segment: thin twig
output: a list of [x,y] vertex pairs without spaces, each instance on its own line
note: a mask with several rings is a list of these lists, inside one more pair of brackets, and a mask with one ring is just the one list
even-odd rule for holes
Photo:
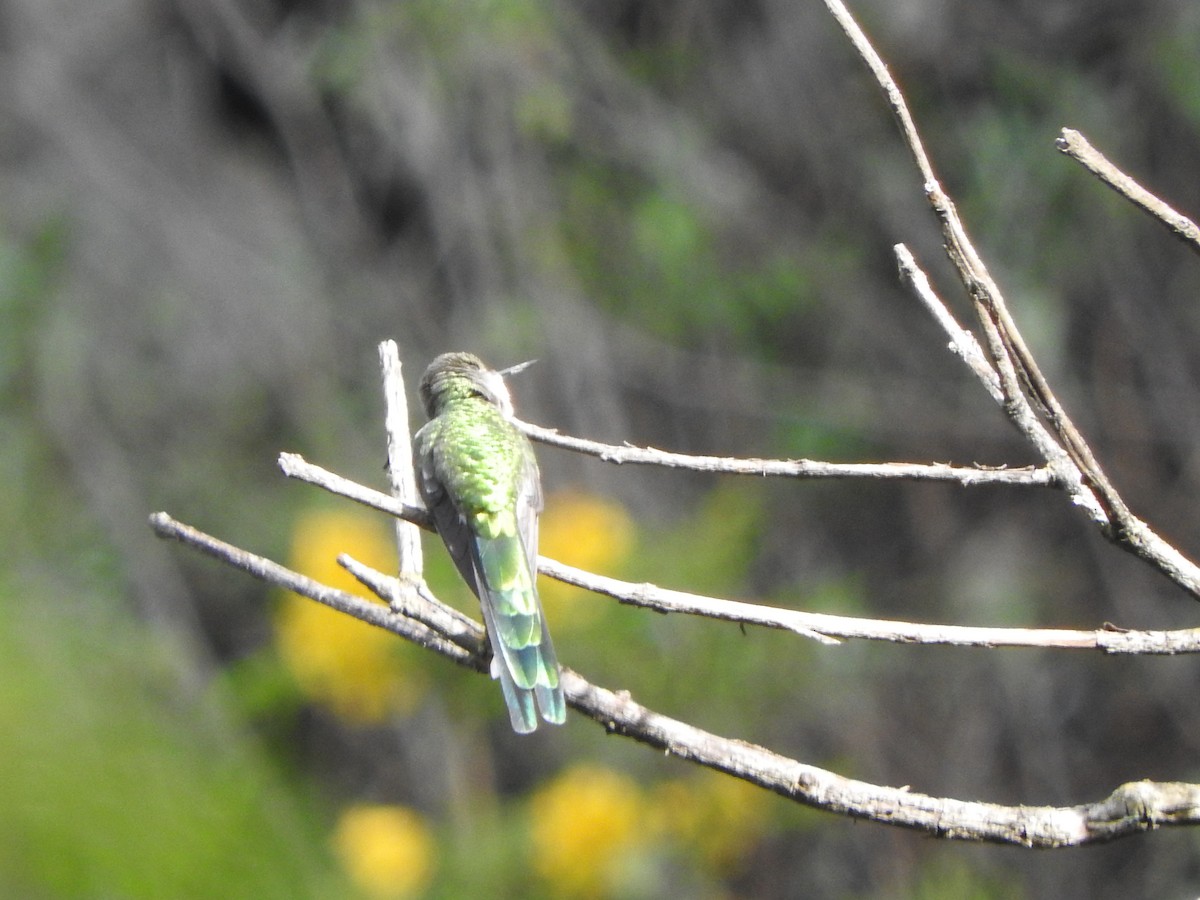
[[[779,755],[758,745],[722,737],[659,714],[635,702],[627,692],[614,692],[593,684],[566,667],[560,675],[567,701],[575,711],[617,733],[684,759],[730,775],[821,810],[915,830],[945,838],[1049,848],[1099,842],[1168,825],[1188,825],[1200,822],[1200,785],[1141,782],[1122,785],[1101,802],[1073,807],[1011,807],[930,796],[901,788],[886,787],[852,779]],[[487,659],[482,645],[472,651],[376,603],[324,586],[273,562],[213,538],[160,512],[150,516],[151,525],[161,537],[178,540],[264,581],[300,593],[372,625],[391,631],[473,670],[486,672]],[[484,631],[478,625],[474,636],[482,643]]]
[[[998,375],[1003,396],[1002,406],[1021,431],[1031,438],[1037,436],[1036,429],[1030,428],[1030,422],[1036,419],[1020,387],[1021,370],[1011,351],[1011,341],[1015,328],[1008,315],[1003,297],[970,239],[951,199],[942,189],[903,95],[883,61],[841,0],[825,0],[826,5],[872,74],[883,93],[921,177],[925,194],[941,225],[947,252],[976,308],[984,327],[987,346]],[[1065,454],[1063,448],[1053,443],[1038,442],[1037,449],[1052,467],[1061,463]],[[1068,485],[1078,484],[1079,478],[1068,479]]]
[[[412,445],[405,388],[397,345],[392,339],[379,343],[378,350],[382,369],[385,404],[385,429],[387,437],[388,468],[393,497],[402,508],[414,507],[419,501],[412,456]],[[439,604],[430,592],[423,575],[423,559],[419,528],[401,517],[396,517],[395,526],[398,554],[398,575],[386,600],[394,611],[428,624],[440,621]]]
[[[1017,427],[1031,439],[1076,505],[1083,507],[1111,541],[1148,562],[1196,599],[1200,599],[1200,568],[1132,514],[1045,379],[1013,319],[1002,294],[972,242],[951,199],[940,186],[902,94],[884,64],[841,0],[825,0],[826,6],[842,28],[881,88],[922,178],[927,198],[941,224],[946,250],[976,308],[1004,397],[1003,407]],[[1032,426],[1033,414],[1021,385],[1042,411],[1057,439],[1055,447],[1046,445]],[[1065,472],[1064,452],[1076,472]]]
[[1004,398],[999,377],[972,333],[961,327],[934,290],[925,272],[919,267],[907,246],[901,243],[894,246],[902,281],[909,285],[931,314],[951,338],[950,348],[975,374],[996,402],[1003,404]]
[[544,444],[594,456],[604,461],[616,464],[637,464],[722,474],[808,479],[822,478],[835,479],[858,478],[890,480],[915,480],[953,482],[966,486],[990,485],[1057,486],[1057,479],[1048,469],[1029,467],[1012,468],[976,466],[955,466],[944,463],[835,463],[804,459],[793,460],[722,457],[691,455],[629,445],[612,445],[561,434],[557,430],[517,420],[516,425],[530,438]]
[[402,503],[394,498],[308,462],[298,454],[283,452],[278,458],[278,467],[288,477],[310,483],[369,507],[385,512],[430,531],[435,531],[430,515],[425,508]]
[[479,625],[467,615],[433,598],[426,587],[422,594],[423,603],[407,605],[397,610],[397,599],[405,588],[399,579],[380,572],[344,553],[338,556],[337,562],[373,593],[386,603],[395,611],[421,622],[440,634],[461,645],[482,647],[482,631]]
[[1093,147],[1083,134],[1073,129],[1063,128],[1060,136],[1056,141],[1056,147],[1066,155],[1076,160],[1112,189],[1164,225],[1194,252],[1200,254],[1200,228],[1189,218],[1174,209],[1113,164],[1101,153]]
[[[401,504],[418,506],[419,498],[414,477],[408,410],[401,363],[396,343],[391,339],[380,343],[378,349],[381,364],[385,402],[385,429],[387,437],[388,472],[393,495]],[[398,567],[401,579],[415,585],[421,583],[424,574],[419,529],[398,517],[395,522],[398,556]]]
[[679,613],[790,631],[832,646],[850,638],[901,643],[985,647],[1095,649],[1110,654],[1170,655],[1200,652],[1200,628],[1172,631],[1134,631],[1108,626],[1100,630],[1038,629],[927,624],[816,613],[731,600],[660,588],[650,584],[625,582],[572,567],[543,556],[539,558],[539,572],[557,580],[614,598],[622,603],[662,613]]
[[822,810],[922,831],[937,837],[1043,848],[1054,848],[1102,842],[1168,825],[1194,825],[1200,823],[1200,784],[1143,781],[1123,784],[1102,801],[1071,807],[1006,806],[934,797],[901,788],[885,787],[851,779],[787,758],[755,744],[724,738],[661,715],[636,703],[626,692],[616,693],[591,685],[571,670],[563,669],[562,685],[573,708],[604,724],[608,730],[760,786],[788,798]]
[[466,636],[461,643],[450,641],[423,623],[394,612],[382,605],[327,586],[267,559],[229,544],[174,519],[164,511],[150,515],[151,528],[161,537],[179,541],[265,582],[287,589],[368,623],[387,630],[472,668],[486,670],[488,664],[484,658],[482,627],[476,634]]
[[1108,519],[1093,494],[1083,483],[1080,473],[1070,457],[1039,419],[1021,388],[1020,378],[1009,356],[994,319],[981,315],[981,324],[989,347],[991,362],[986,358],[974,337],[961,328],[933,289],[928,278],[904,245],[900,244],[895,247],[902,280],[908,282],[921,300],[947,332],[959,353],[1009,419],[1047,462],[1046,469],[1057,474],[1057,483],[1063,486],[1074,503],[1087,511],[1090,518],[1099,525],[1107,525]]
[[[554,579],[618,599],[623,603],[656,611],[695,615],[789,631],[825,644],[835,644],[844,639],[861,639],[893,642],[992,647],[996,646],[1077,649],[1098,649],[1107,653],[1136,654],[1174,654],[1200,651],[1200,631],[1132,631],[1107,627],[1101,630],[1033,629],[938,625],[812,613],[704,596],[609,578],[572,567],[539,555],[539,571]],[[424,515],[424,511],[404,507],[387,495],[349,481],[288,453],[293,476],[393,516]],[[385,576],[363,577],[368,568],[357,563],[351,571],[380,596],[387,598]],[[409,614],[450,636],[455,631],[418,610]]]

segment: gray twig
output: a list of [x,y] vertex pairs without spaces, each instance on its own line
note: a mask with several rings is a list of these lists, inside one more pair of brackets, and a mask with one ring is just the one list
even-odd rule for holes
[[1200,652],[1200,629],[1168,631],[1134,631],[1108,625],[1098,630],[1044,629],[969,626],[917,623],[816,613],[731,600],[660,588],[651,584],[625,582],[572,567],[543,556],[539,558],[539,571],[554,579],[597,593],[613,597],[622,603],[662,613],[680,613],[789,631],[834,646],[843,640],[860,639],[901,643],[985,647],[1093,649],[1112,654],[1169,655]]
[[561,434],[557,430],[517,420],[516,425],[530,438],[541,443],[593,456],[609,463],[647,465],[720,474],[807,479],[823,478],[830,479],[861,478],[891,480],[914,480],[955,482],[963,486],[993,485],[1058,486],[1058,480],[1049,469],[1030,467],[955,466],[947,463],[840,463],[803,459],[794,460],[722,457],[682,454],[653,448],[628,445],[613,445]]
[[[521,427],[534,439],[611,461],[747,475],[804,478],[903,478],[977,484],[1061,486],[1118,543],[1150,562],[1194,595],[1200,596],[1200,570],[1130,513],[1043,378],[950,200],[938,183],[901,92],[841,0],[825,2],[871,70],[896,117],[943,230],[947,248],[980,318],[983,346],[953,318],[903,244],[896,248],[904,278],[950,337],[951,346],[1046,460],[1045,467],[1017,469],[895,463],[857,464],[687,456],[654,449],[599,444],[523,423]],[[1103,841],[1164,826],[1200,824],[1200,784],[1142,782],[1123,784],[1099,802],[1071,807],[1013,807],[943,798],[853,780],[779,755],[756,745],[711,734],[643,707],[626,692],[609,691],[564,668],[561,679],[570,705],[608,730],[753,783],[815,808],[918,830],[941,837],[1039,847],[1058,847]],[[542,558],[538,567],[549,576],[653,610],[692,614],[788,630],[829,645],[853,638],[956,645],[1089,648],[1111,653],[1169,654],[1200,651],[1200,631],[1130,632],[1107,626],[1100,630],[985,628],[921,624],[815,614],[707,597],[616,581]],[[381,574],[343,555],[338,560],[391,607],[324,586],[273,562],[230,545],[157,512],[150,523],[159,536],[178,540],[241,570],[401,636],[478,672],[488,671],[487,641],[482,626],[434,598],[422,583],[419,542],[413,528],[398,524],[402,563],[400,580]],[[426,529],[432,527],[412,485],[407,416],[396,346],[387,341],[380,349],[388,401],[389,460],[395,497],[374,491],[285,453],[279,460],[282,471]]]
[[[1200,568],[1152,530],[1128,508],[1045,379],[1009,311],[1005,299],[972,242],[952,200],[940,186],[904,98],[886,66],[841,0],[825,0],[825,4],[873,75],[899,125],[904,140],[919,171],[927,199],[941,224],[946,250],[976,310],[1000,384],[1003,408],[1017,427],[1032,441],[1075,504],[1083,508],[1109,539],[1152,565],[1195,598],[1200,600]],[[1055,437],[1048,443],[1033,406],[1040,410]]]
[[[378,348],[382,371],[385,402],[385,427],[387,438],[388,472],[393,495],[401,504],[414,506],[420,503],[415,481],[412,459],[412,448],[407,403],[398,348],[392,339],[380,343]],[[419,530],[410,523],[398,518],[396,524],[399,574],[402,580],[411,580],[414,584],[422,582],[423,566]]]
[[1178,212],[1117,167],[1091,145],[1084,135],[1073,129],[1063,128],[1060,136],[1056,141],[1056,147],[1067,156],[1077,161],[1099,178],[1106,185],[1163,224],[1194,252],[1200,254],[1200,228],[1188,217]]
[[150,525],[160,537],[174,539],[261,580],[309,598],[375,626],[389,631],[470,667],[483,671],[487,670],[482,627],[473,633],[463,635],[459,641],[451,641],[424,623],[395,612],[384,606],[325,585],[272,561],[236,547],[176,520],[163,511],[150,515]]
[[[562,672],[562,685],[570,707],[613,732],[715,770],[720,771],[818,809],[926,832],[939,837],[1049,848],[1105,841],[1170,825],[1200,824],[1200,786],[1180,783],[1135,782],[1119,786],[1109,797],[1095,803],[1072,807],[1014,807],[937,797],[851,779],[780,755],[757,745],[716,735],[658,713],[635,702],[628,692],[614,692],[593,684],[566,667]],[[292,590],[377,627],[384,628],[475,671],[487,671],[487,660],[482,628],[478,626],[462,641],[449,640],[429,627],[372,602],[320,584],[271,561],[218,540],[159,512],[149,518],[158,535],[182,542],[269,583]]]
[[1200,784],[1143,781],[1123,784],[1099,802],[1069,807],[1006,806],[930,796],[902,788],[886,787],[855,780],[780,755],[751,743],[723,738],[659,714],[636,703],[627,692],[614,693],[590,684],[573,672],[564,669],[562,685],[573,708],[599,721],[610,731],[761,786],[783,796],[822,810],[917,830],[942,838],[1009,844],[1041,848],[1055,848],[1101,842],[1166,826],[1200,824]]
[[[1059,629],[1033,629],[938,625],[812,613],[697,595],[646,584],[629,583],[572,567],[539,555],[539,571],[557,580],[612,597],[623,603],[656,611],[693,615],[789,631],[825,644],[836,644],[845,638],[896,642],[991,647],[1033,647],[1075,649],[1098,649],[1108,653],[1137,654],[1174,654],[1200,651],[1200,631],[1132,631],[1110,627],[1095,631]],[[288,455],[293,476],[393,516],[424,518],[424,511],[406,508],[387,495],[336,476],[292,454]],[[357,563],[350,570],[382,598],[390,599],[390,588],[379,573],[367,578],[360,573],[371,571]],[[453,629],[416,610],[408,613],[445,634],[454,635]],[[446,607],[455,616],[462,615]]]
[[298,454],[283,452],[278,459],[278,467],[287,477],[305,481],[366,506],[385,512],[430,531],[434,530],[431,517],[424,507],[410,505],[308,462]]

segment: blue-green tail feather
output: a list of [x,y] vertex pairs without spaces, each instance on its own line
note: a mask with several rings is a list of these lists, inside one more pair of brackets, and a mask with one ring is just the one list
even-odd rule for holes
[[499,678],[514,729],[522,734],[537,728],[536,706],[545,721],[559,725],[565,721],[566,706],[559,680],[559,668],[523,546],[516,536],[501,535],[493,538],[477,536],[475,542],[477,557],[476,581],[494,655],[493,676]]

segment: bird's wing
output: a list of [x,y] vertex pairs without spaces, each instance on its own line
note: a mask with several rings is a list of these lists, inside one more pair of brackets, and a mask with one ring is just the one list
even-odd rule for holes
[[515,504],[506,510],[490,512],[463,508],[446,485],[445,462],[437,457],[436,422],[429,422],[416,436],[419,487],[443,542],[468,586],[479,598],[493,652],[492,675],[500,681],[514,730],[523,734],[537,729],[537,705],[544,720],[558,724],[565,720],[565,703],[559,683],[559,668],[536,590],[537,517],[542,505],[540,482],[531,447],[525,446],[516,486]]
[[[529,546],[526,535],[536,535],[536,513],[521,525],[527,500],[517,497],[516,509],[476,522],[474,541],[476,577],[481,603],[496,653],[504,660],[499,672],[506,697],[511,693],[520,699],[520,724],[517,709],[510,704],[514,727],[520,732],[524,724],[536,728],[536,718],[532,709],[535,696],[543,719],[558,724],[565,720],[565,703],[559,683],[559,668],[535,585],[536,545]],[[511,678],[511,686],[503,683]]]
[[446,488],[434,450],[440,421],[432,420],[419,430],[414,438],[418,487],[424,502],[434,521],[438,534],[461,575],[473,593],[478,595],[471,544],[471,532],[465,517]]
[[525,436],[519,435],[523,448],[523,460],[517,487],[516,512],[518,532],[524,551],[532,583],[533,597],[540,629],[538,648],[542,675],[534,687],[541,714],[546,721],[560,724],[565,721],[565,702],[558,678],[560,670],[546,620],[536,589],[538,566],[538,533],[539,517],[544,505],[540,476],[532,448]]

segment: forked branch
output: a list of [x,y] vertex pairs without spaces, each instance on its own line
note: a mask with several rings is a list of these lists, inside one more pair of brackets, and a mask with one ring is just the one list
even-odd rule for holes
[[[747,475],[801,478],[895,478],[1062,488],[1111,537],[1200,598],[1200,570],[1131,514],[1048,386],[948,197],[940,187],[899,88],[840,0],[825,3],[871,70],[895,115],[922,178],[924,191],[941,224],[947,249],[979,317],[982,343],[958,324],[905,247],[896,247],[904,279],[947,333],[952,347],[1046,462],[1043,467],[1014,469],[897,463],[838,464],[804,460],[741,460],[673,454],[651,448],[616,447],[569,437],[525,423],[521,427],[534,439],[617,463],[633,463]],[[940,837],[1048,848],[1093,843],[1166,826],[1200,824],[1200,784],[1142,782],[1123,784],[1101,801],[1072,807],[1013,807],[943,798],[852,780],[744,742],[712,734],[642,707],[626,692],[611,692],[564,668],[562,678],[568,702],[578,713],[614,732],[826,811],[922,831]],[[1200,631],[1129,632],[1107,626],[1098,630],[979,628],[897,622],[812,614],[619,582],[541,558],[540,569],[552,577],[659,612],[685,613],[789,630],[829,645],[853,638],[960,645],[1089,648],[1111,653],[1179,653],[1200,651]],[[293,591],[414,642],[476,672],[488,671],[488,646],[482,626],[437,600],[420,579],[419,545],[406,525],[397,534],[408,549],[400,579],[381,574],[345,557],[339,560],[386,603],[375,603],[328,587],[157,513],[150,520],[159,536],[178,540],[269,583]],[[406,481],[407,417],[394,405],[404,399],[393,346],[382,350],[388,382],[388,426],[394,497],[371,490],[284,453],[279,460],[283,471],[424,528],[431,525]]]
[[[1120,785],[1107,799],[1074,807],[1012,807],[928,796],[906,789],[863,783],[777,754],[760,746],[719,736],[657,713],[635,702],[627,691],[614,692],[593,684],[571,669],[563,669],[562,682],[568,702],[576,712],[617,733],[679,757],[757,785],[814,808],[921,831],[944,838],[1053,848],[1104,841],[1169,825],[1200,824],[1200,785],[1142,782]],[[426,624],[387,607],[326,586],[264,558],[251,554],[174,520],[165,513],[155,513],[149,522],[159,536],[179,541],[270,584],[288,589],[421,645],[477,672],[487,672],[488,657],[481,625],[451,639]]]
[[[885,620],[811,612],[704,596],[648,584],[627,582],[589,572],[540,555],[539,571],[553,579],[613,598],[622,603],[656,612],[691,615],[787,631],[828,645],[855,639],[900,643],[987,647],[1013,647],[1099,650],[1111,654],[1169,655],[1200,652],[1200,629],[1165,631],[1132,630],[1109,625],[1093,630],[966,626]],[[396,517],[431,529],[424,510],[407,507],[385,494],[344,479],[293,454],[281,454],[280,466],[288,475]],[[355,562],[347,567],[380,597],[391,602],[393,589],[387,577]]]
[[[1002,407],[1013,423],[1030,439],[1050,468],[1061,475],[1073,502],[1085,509],[1107,537],[1155,567],[1196,599],[1200,599],[1200,569],[1129,510],[1047,382],[1013,319],[1002,294],[972,242],[952,200],[941,187],[904,98],[886,66],[841,0],[825,0],[826,5],[878,83],[922,178],[924,192],[941,225],[946,251],[975,307],[985,338],[985,344],[1000,382]],[[1040,411],[1055,439],[1049,445],[1034,424]]]

